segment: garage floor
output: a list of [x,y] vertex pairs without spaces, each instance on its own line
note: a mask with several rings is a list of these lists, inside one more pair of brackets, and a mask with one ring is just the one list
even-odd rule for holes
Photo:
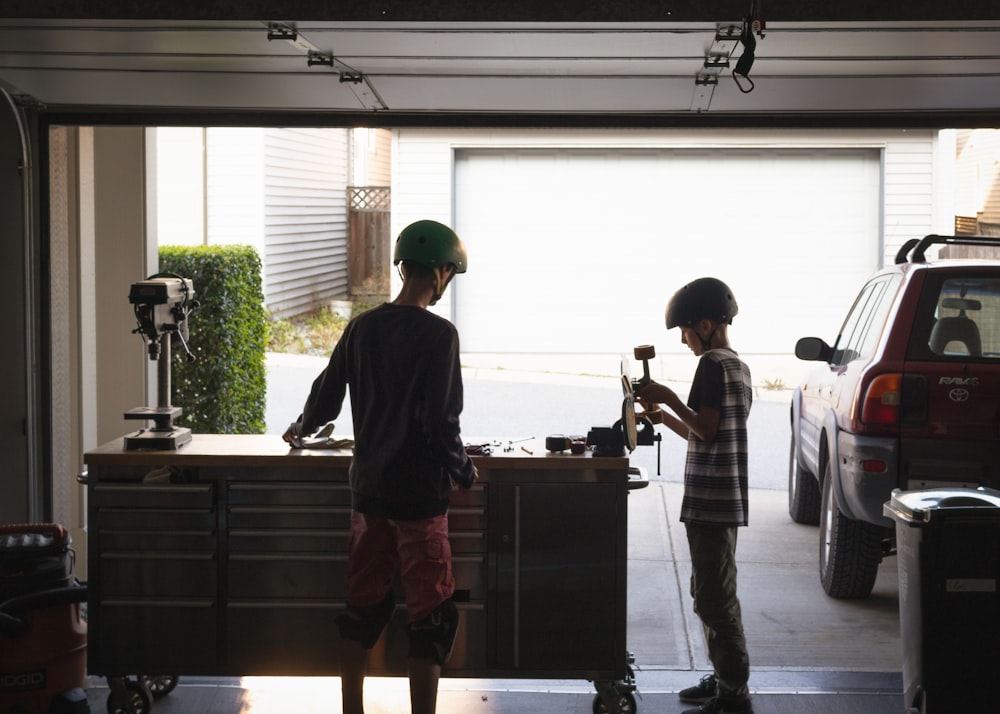
[[[751,684],[757,714],[848,712],[855,714],[896,714],[903,712],[896,559],[884,561],[873,597],[862,601],[833,601],[822,592],[816,573],[817,528],[793,524],[787,516],[786,495],[779,490],[751,491],[751,526],[741,531],[738,555],[741,564],[740,593],[752,667]],[[638,711],[674,714],[690,707],[677,701],[676,691],[693,684],[710,669],[702,636],[685,588],[691,570],[683,530],[677,519],[682,486],[654,480],[647,488],[629,493],[629,648],[635,656]],[[341,710],[338,678],[213,678],[181,677],[179,687],[154,705],[156,714],[338,714]],[[595,689],[586,681],[443,679],[437,708],[441,714],[536,712],[558,714],[592,713]],[[401,714],[409,711],[405,679],[371,679],[367,686],[367,714]],[[92,711],[105,711],[106,681],[94,677],[88,695]]]

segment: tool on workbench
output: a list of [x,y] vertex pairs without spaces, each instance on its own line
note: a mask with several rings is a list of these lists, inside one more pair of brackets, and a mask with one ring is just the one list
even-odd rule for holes
[[[661,451],[662,435],[655,431],[654,424],[662,423],[662,412],[657,409],[648,409],[642,404],[644,410],[634,415],[636,426],[636,445],[644,446],[657,445],[657,475],[661,474]],[[634,346],[633,357],[643,363],[643,376],[637,379],[631,379],[627,356],[623,356],[621,362],[623,392],[626,397],[635,401],[635,394],[652,381],[649,369],[649,360],[655,358],[655,348],[651,345]]]
[[191,432],[188,428],[175,426],[172,421],[183,414],[182,409],[171,405],[171,348],[174,340],[182,346],[190,363],[196,359],[188,347],[188,317],[199,305],[193,300],[194,290],[192,281],[171,273],[159,273],[131,285],[129,299],[134,309],[137,325],[133,332],[141,335],[147,346],[149,359],[158,362],[157,383],[158,399],[156,407],[139,407],[128,410],[124,415],[125,419],[153,421],[153,426],[124,436],[124,446],[126,450],[152,449],[156,450],[175,449],[191,440]]
[[[650,376],[649,365],[649,360],[655,358],[655,347],[651,345],[643,345],[634,347],[633,354],[636,360],[642,361],[643,365],[643,377],[631,380],[631,390],[634,397],[641,389],[652,381]],[[644,408],[643,413],[649,421],[655,423],[662,423],[662,413],[658,410]]]

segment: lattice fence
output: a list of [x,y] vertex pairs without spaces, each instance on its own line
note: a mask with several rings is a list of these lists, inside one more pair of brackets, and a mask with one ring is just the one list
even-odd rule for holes
[[351,211],[362,212],[388,212],[391,207],[391,187],[371,186],[355,187],[349,186],[347,190],[349,195],[349,207]]

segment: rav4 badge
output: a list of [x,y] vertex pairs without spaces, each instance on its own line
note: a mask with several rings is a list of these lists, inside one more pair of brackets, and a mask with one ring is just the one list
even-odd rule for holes
[[980,381],[980,377],[941,377],[938,384],[945,385],[977,386]]

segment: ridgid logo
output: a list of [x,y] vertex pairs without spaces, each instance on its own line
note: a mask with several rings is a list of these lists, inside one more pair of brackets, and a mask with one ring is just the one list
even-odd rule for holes
[[44,671],[30,671],[28,672],[0,673],[0,691],[7,690],[16,690],[39,689],[46,687],[46,676]]

